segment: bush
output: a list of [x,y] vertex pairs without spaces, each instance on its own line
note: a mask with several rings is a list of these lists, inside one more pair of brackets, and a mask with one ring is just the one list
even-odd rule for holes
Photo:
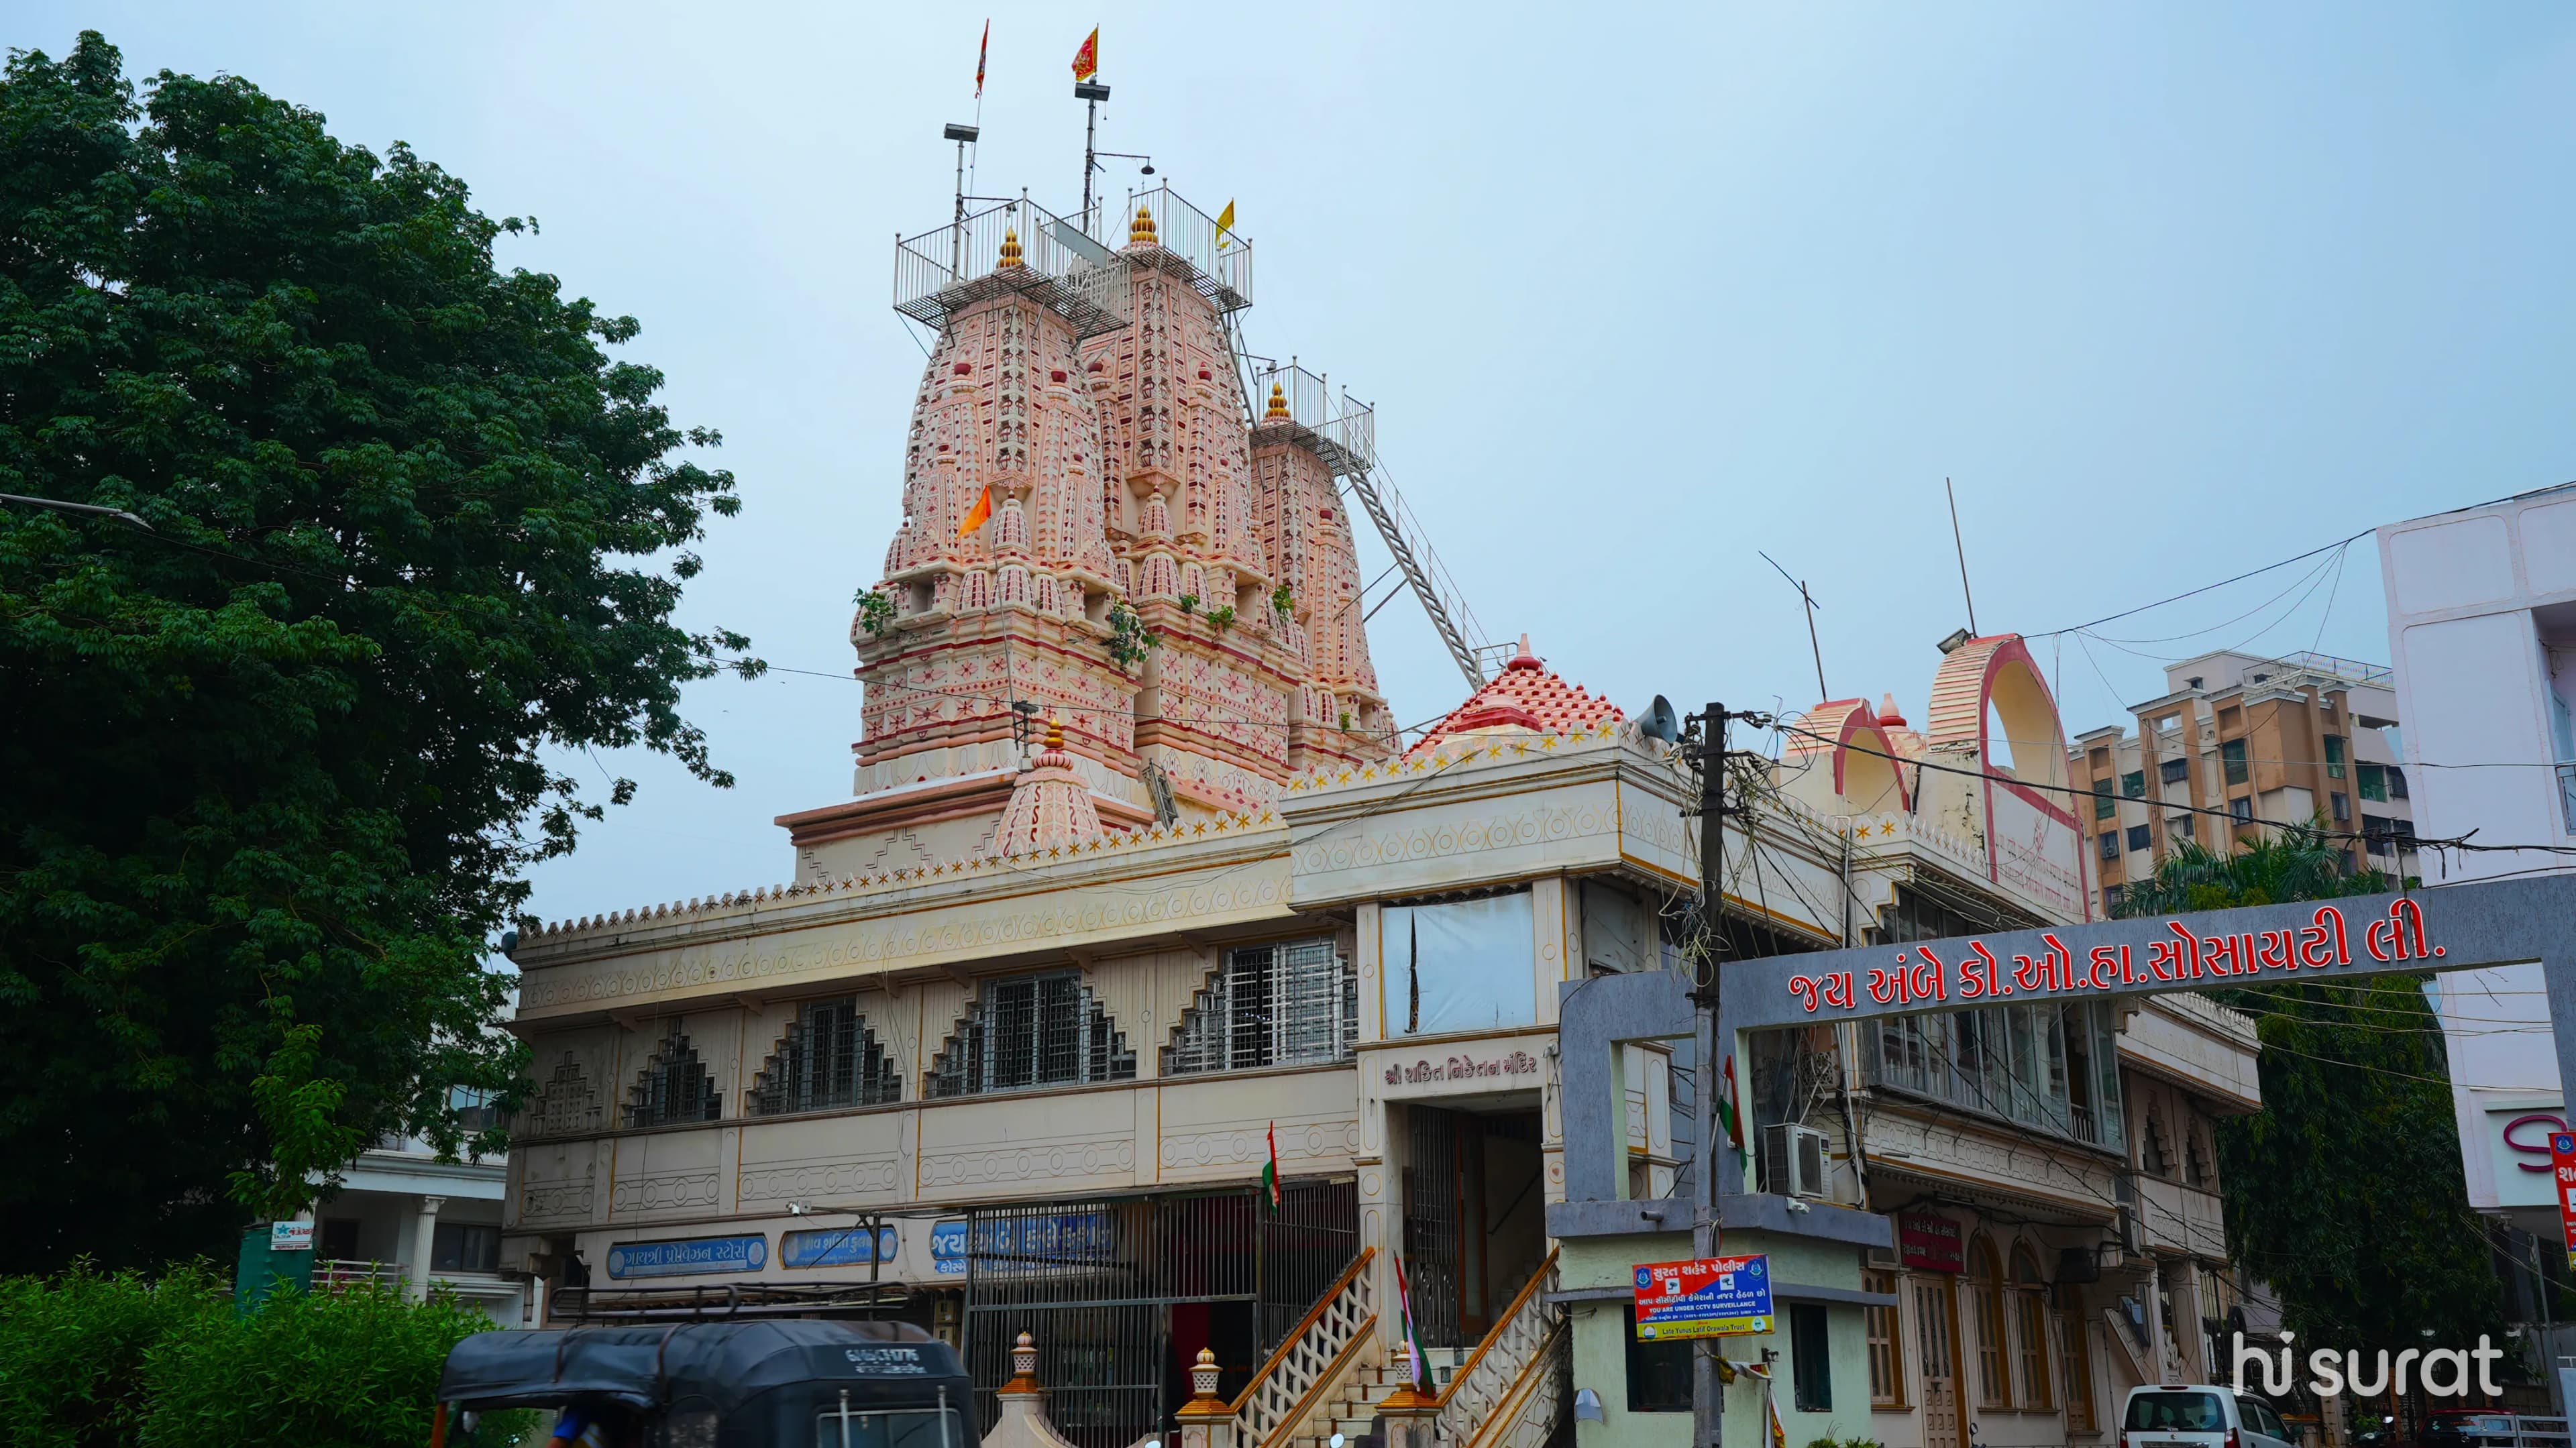
[[120,1448],[134,1442],[146,1408],[142,1389],[147,1355],[156,1345],[206,1322],[229,1323],[233,1312],[215,1277],[203,1264],[182,1264],[155,1281],[131,1270],[101,1277],[83,1260],[55,1277],[0,1277],[0,1423],[12,1448]]
[[[10,1448],[158,1448],[221,1442],[228,1448],[418,1448],[428,1440],[434,1394],[448,1350],[463,1337],[494,1327],[488,1319],[445,1298],[417,1304],[379,1286],[314,1295],[283,1285],[248,1316],[238,1315],[220,1280],[201,1262],[173,1267],[154,1280],[132,1270],[104,1276],[83,1260],[55,1277],[0,1277],[0,1443]],[[535,1413],[488,1414],[472,1438],[449,1435],[462,1448],[503,1448],[533,1430]]]
[[392,1289],[366,1286],[316,1295],[282,1287],[248,1317],[205,1317],[188,1322],[151,1352],[145,1375],[146,1408],[139,1441],[148,1448],[221,1443],[230,1448],[311,1448],[319,1444],[416,1448],[428,1441],[435,1390],[449,1349],[460,1339],[493,1326],[490,1320],[443,1297],[414,1304]]

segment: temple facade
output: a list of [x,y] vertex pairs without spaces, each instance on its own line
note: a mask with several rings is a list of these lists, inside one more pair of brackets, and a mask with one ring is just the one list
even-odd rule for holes
[[[1620,1304],[1636,1263],[1686,1256],[1691,1163],[1713,1075],[1681,1039],[1621,1051],[1611,1134],[1568,1145],[1561,1007],[1599,977],[1697,970],[1702,959],[2087,917],[2092,897],[2053,704],[2017,637],[1978,638],[1943,659],[1920,733],[1884,703],[1830,702],[1783,724],[1783,749],[1726,832],[1729,884],[1710,937],[1680,927],[1702,875],[1687,754],[1547,664],[1530,642],[1418,737],[1394,731],[1368,655],[1352,526],[1335,485],[1351,439],[1247,375],[1230,317],[1248,299],[1247,245],[1166,191],[1137,200],[1116,248],[1020,202],[905,244],[898,305],[938,327],[902,450],[903,520],[850,628],[864,695],[851,798],[780,817],[792,863],[780,885],[601,913],[528,931],[513,950],[538,1091],[514,1125],[501,1261],[548,1281],[554,1320],[616,1320],[684,1310],[903,1316],[963,1347],[989,1424],[1017,1335],[1034,1337],[1056,1427],[1083,1448],[1116,1448],[1171,1430],[1205,1352],[1238,1443],[1291,1444],[1373,1432],[1396,1388],[1459,1440],[1532,1448],[1573,1418],[1584,1443],[1685,1441],[1666,1354],[1639,1350]],[[2221,1012],[1920,1020],[1888,1040],[1734,1040],[1753,1129],[1822,1135],[1815,1173],[1748,1175],[1727,1250],[1771,1250],[1781,1270],[1779,1331],[1729,1348],[1784,1353],[1780,1405],[1793,1438],[1874,1436],[1896,1448],[2097,1439],[2119,1383],[2193,1356],[2224,1238],[2124,1234],[2144,1101],[2167,1123],[2251,1099],[2251,1032]],[[1997,760],[2001,738],[2059,740],[2030,779]],[[1762,1396],[1730,1389],[1731,1432],[1761,1432]],[[2168,1086],[2219,1076],[2218,1108]],[[1965,1247],[1917,1253],[1904,1222]],[[2102,1284],[2059,1297],[2082,1254]],[[2216,1221],[2178,1195],[2179,1234]]]

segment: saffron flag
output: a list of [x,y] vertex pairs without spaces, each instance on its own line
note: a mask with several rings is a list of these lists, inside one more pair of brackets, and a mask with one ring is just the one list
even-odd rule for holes
[[1074,78],[1078,81],[1088,80],[1097,73],[1097,46],[1099,35],[1099,29],[1097,25],[1078,49],[1072,63]]
[[1233,199],[1229,200],[1216,219],[1217,247],[1221,250],[1228,246],[1228,235],[1235,223],[1235,203]]
[[988,19],[984,28],[982,40],[979,46],[979,54],[975,77],[975,98],[980,100],[986,77],[986,63],[989,51],[989,37],[990,23]]
[[1261,1177],[1265,1203],[1270,1211],[1275,1214],[1281,1207],[1283,1200],[1280,1182],[1279,1162],[1275,1138],[1275,1121],[1268,1128],[1268,1159],[1263,1168]]
[[992,511],[991,487],[987,485],[962,522],[958,533],[961,538],[971,535],[990,518]]

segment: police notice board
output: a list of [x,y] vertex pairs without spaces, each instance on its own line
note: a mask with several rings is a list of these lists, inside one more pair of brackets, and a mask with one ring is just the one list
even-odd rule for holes
[[1773,1330],[1774,1308],[1767,1254],[1746,1255],[1640,1265],[1635,1268],[1636,1337],[1648,1341],[1767,1333]]

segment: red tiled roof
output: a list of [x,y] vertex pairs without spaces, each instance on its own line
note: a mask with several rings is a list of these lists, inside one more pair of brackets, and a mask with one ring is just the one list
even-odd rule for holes
[[1453,735],[1486,729],[1509,728],[1539,733],[1571,733],[1626,719],[1623,711],[1605,698],[1594,696],[1551,671],[1530,650],[1527,635],[1522,636],[1520,653],[1494,678],[1443,719],[1408,751],[1408,757],[1426,751]]

